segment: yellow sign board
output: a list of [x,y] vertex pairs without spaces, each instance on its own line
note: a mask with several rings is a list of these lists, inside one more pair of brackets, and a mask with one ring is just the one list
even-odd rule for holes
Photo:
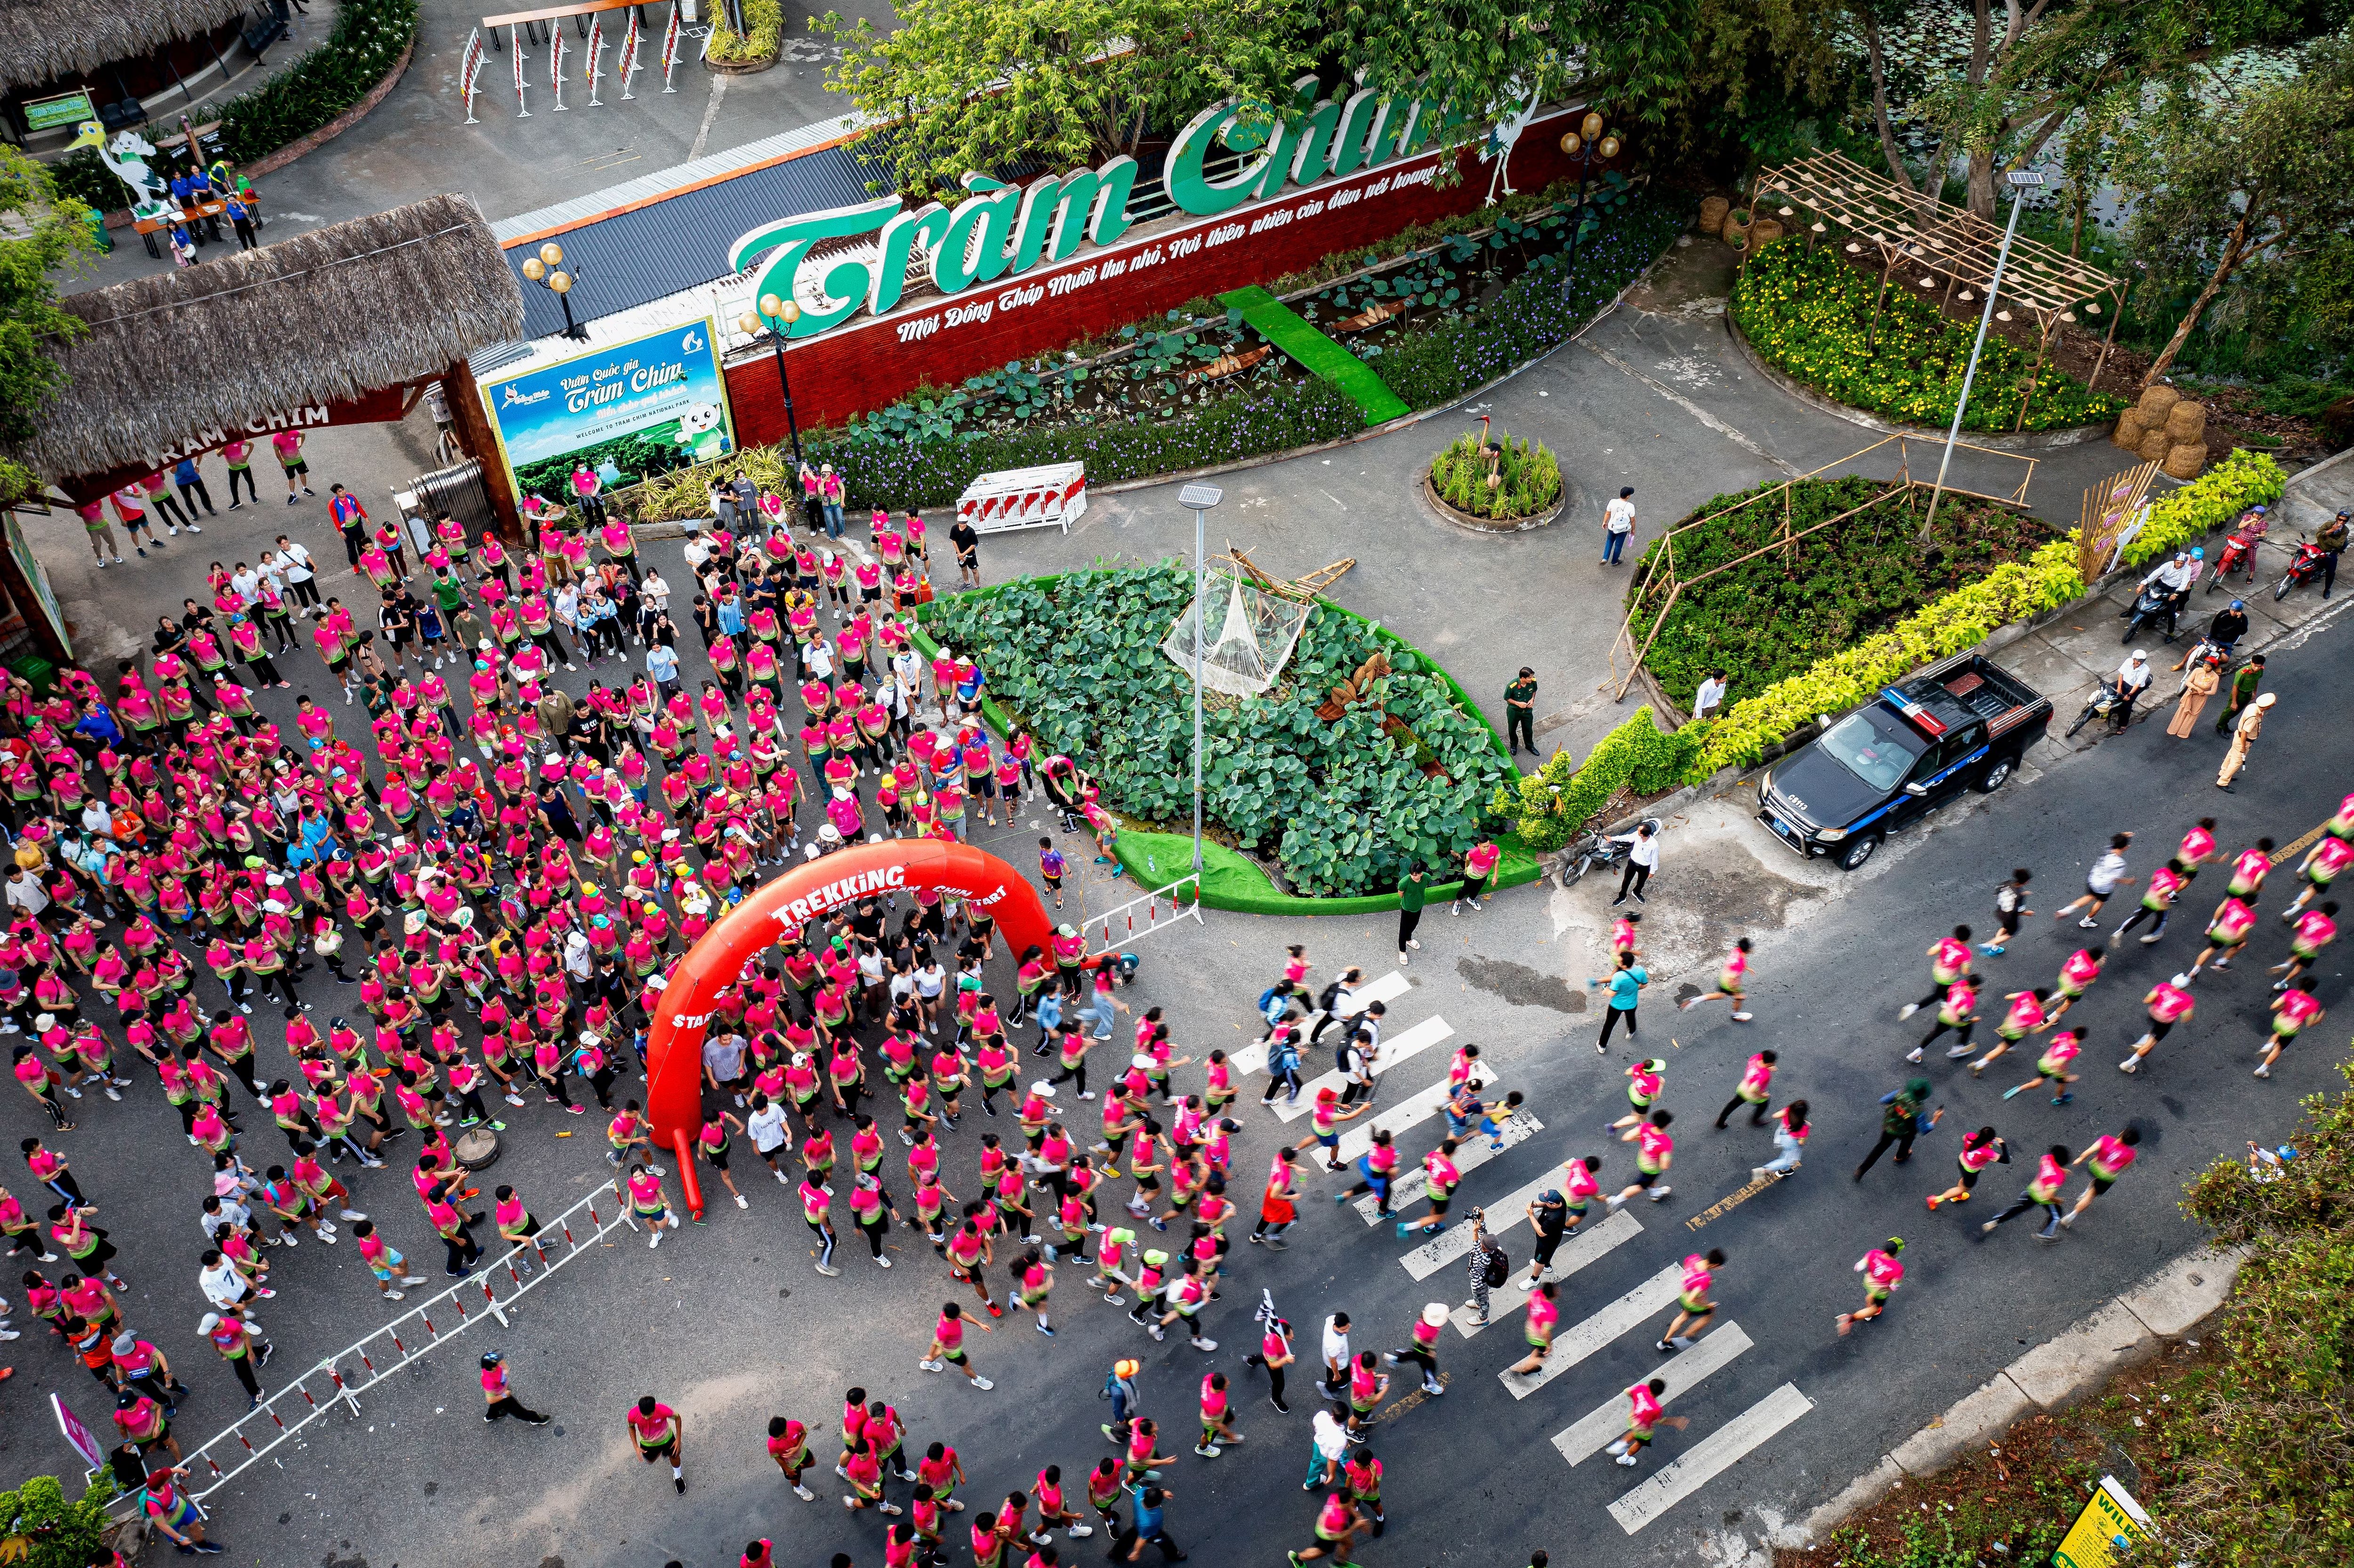
[[2151,1521],[2146,1512],[2112,1476],[2105,1476],[2052,1556],[2056,1568],[2110,1568],[2116,1548],[2152,1532]]

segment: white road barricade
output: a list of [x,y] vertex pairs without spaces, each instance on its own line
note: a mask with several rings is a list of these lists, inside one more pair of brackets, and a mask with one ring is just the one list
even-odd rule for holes
[[443,1290],[290,1381],[213,1437],[189,1450],[182,1463],[189,1468],[196,1499],[209,1496],[338,1404],[358,1415],[358,1396],[487,1317],[507,1327],[506,1308],[620,1225],[636,1229],[625,1202],[617,1201],[612,1187],[601,1181],[589,1193],[547,1222],[535,1238],[538,1265],[525,1267],[531,1245],[493,1257],[487,1251],[471,1277]]
[[957,503],[958,518],[982,534],[1055,524],[1065,530],[1087,511],[1086,478],[1082,462],[1066,462],[1025,469],[982,473],[972,481]]

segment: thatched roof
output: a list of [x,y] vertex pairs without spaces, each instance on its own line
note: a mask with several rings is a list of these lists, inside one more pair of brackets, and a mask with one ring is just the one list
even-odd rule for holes
[[150,55],[173,39],[194,37],[236,18],[251,6],[252,0],[102,0],[94,4],[66,0],[0,0],[0,90],[35,86],[93,70],[111,62]]
[[519,288],[476,204],[469,196],[446,195],[270,243],[261,249],[62,299],[91,329],[59,356],[69,379],[23,455],[45,475],[65,477],[138,461],[196,430],[263,418],[300,403],[341,399],[438,374],[475,349],[518,335],[523,322]]

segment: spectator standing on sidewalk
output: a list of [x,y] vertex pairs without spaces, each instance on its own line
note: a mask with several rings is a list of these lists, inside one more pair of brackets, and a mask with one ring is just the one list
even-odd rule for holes
[[1504,695],[1508,722],[1508,755],[1516,755],[1524,744],[1532,756],[1539,755],[1533,740],[1533,700],[1538,689],[1532,668],[1524,666],[1520,669],[1518,677],[1505,688]]
[[1617,497],[1605,504],[1605,540],[1602,565],[1623,565],[1623,551],[1636,525],[1636,514],[1632,500],[1635,490],[1631,487],[1622,487]]
[[1628,863],[1622,875],[1621,886],[1612,903],[1614,906],[1623,903],[1631,892],[1638,903],[1647,902],[1645,889],[1651,875],[1657,871],[1659,862],[1659,836],[1649,821],[1638,824],[1632,833],[1613,836],[1610,842],[1628,843]]

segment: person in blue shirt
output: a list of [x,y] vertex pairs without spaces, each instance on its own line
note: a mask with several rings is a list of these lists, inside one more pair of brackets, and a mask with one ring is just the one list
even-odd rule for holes
[[673,649],[661,643],[656,643],[648,650],[646,663],[647,672],[656,682],[665,700],[678,694],[680,687],[678,657]]
[[1164,1563],[1172,1563],[1186,1562],[1187,1556],[1165,1531],[1164,1508],[1169,1489],[1160,1486],[1138,1485],[1129,1488],[1133,1502],[1133,1522],[1117,1536],[1109,1554],[1113,1562],[1132,1563],[1139,1558],[1143,1543],[1150,1542],[1159,1548]]
[[1639,991],[1649,980],[1648,970],[1637,964],[1633,952],[1622,952],[1617,956],[1617,968],[1606,982],[1589,979],[1588,987],[1608,986],[1609,997],[1603,1027],[1596,1046],[1597,1054],[1606,1053],[1607,1043],[1615,1028],[1624,1025],[1631,1044],[1637,1031],[1636,1013]]
[[230,192],[224,194],[225,211],[229,219],[241,250],[259,248],[254,229],[254,213],[250,205],[240,194]]
[[107,705],[94,698],[86,705],[84,715],[75,726],[76,733],[91,736],[103,748],[122,748],[124,744],[124,733]]
[[192,455],[181,459],[175,466],[173,476],[184,506],[192,521],[195,516],[196,502],[201,500],[207,515],[217,515],[201,474],[196,457]]

